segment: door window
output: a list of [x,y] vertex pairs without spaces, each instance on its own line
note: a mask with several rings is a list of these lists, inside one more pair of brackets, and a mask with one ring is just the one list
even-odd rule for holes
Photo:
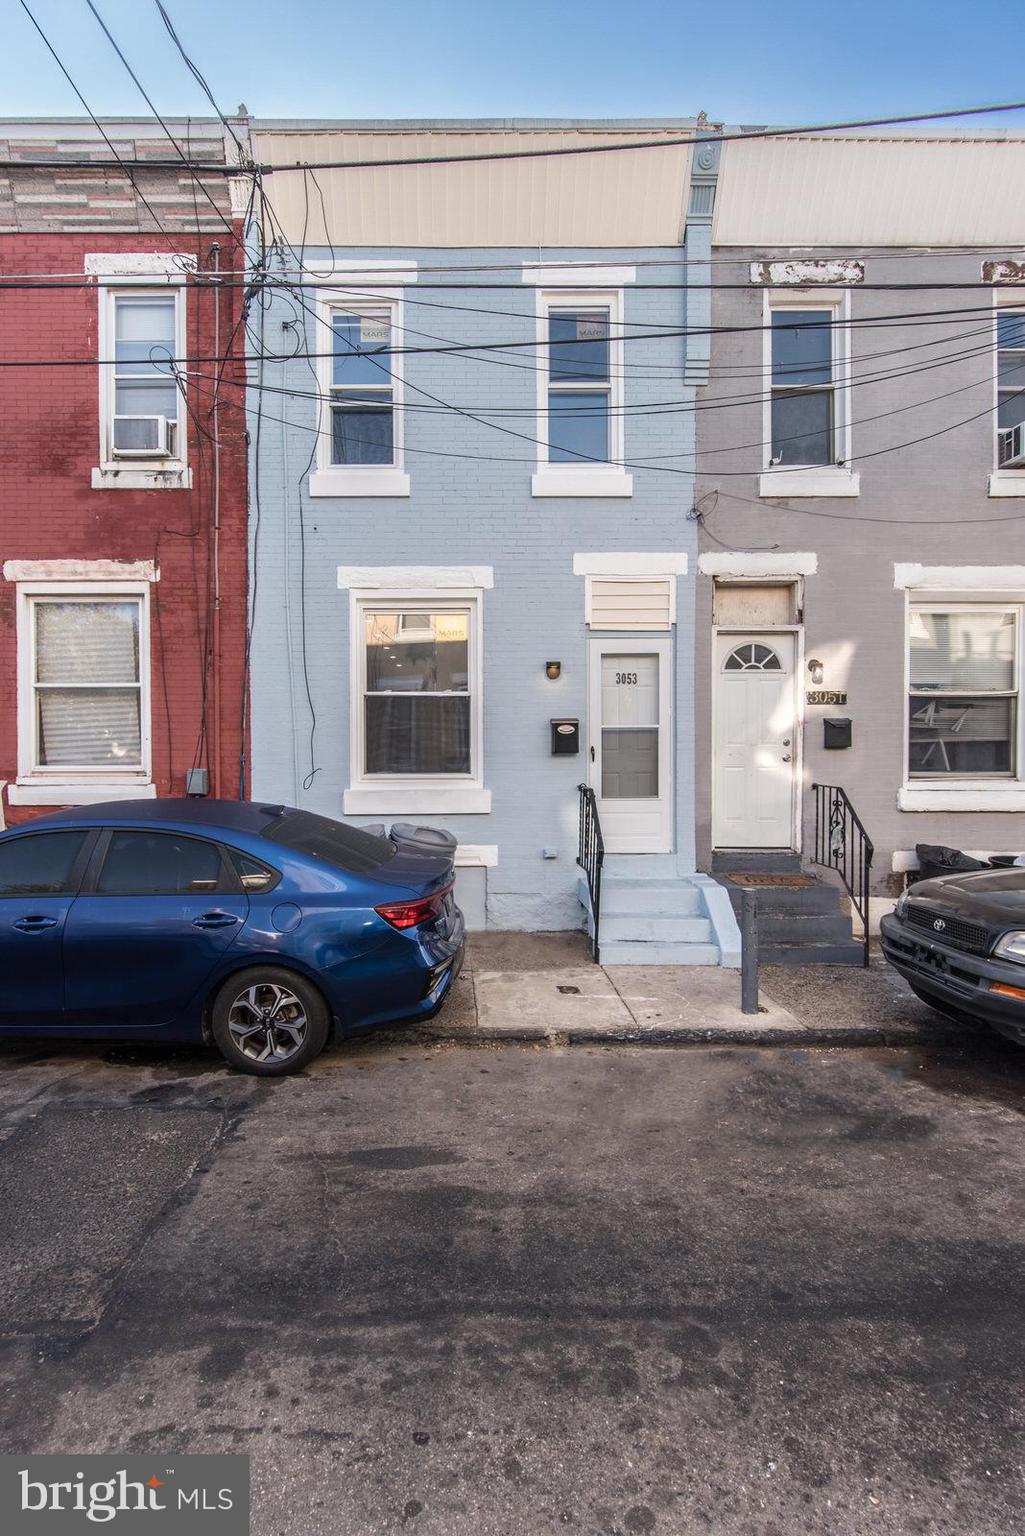
[[221,852],[217,845],[191,837],[139,830],[135,831],[114,831],[96,887],[97,893],[119,895],[190,894],[218,891],[223,883]]
[[605,654],[602,658],[602,774],[601,797],[605,799],[638,799],[657,798],[659,793],[659,655]]
[[51,895],[63,894],[74,888],[72,882],[76,862],[88,835],[86,830],[39,833],[22,836],[0,844],[0,896]]

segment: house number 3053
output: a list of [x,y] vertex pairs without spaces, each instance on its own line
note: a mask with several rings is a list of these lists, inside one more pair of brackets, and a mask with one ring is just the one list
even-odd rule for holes
[[616,672],[616,683],[620,685],[635,685],[638,681],[638,674],[635,672]]

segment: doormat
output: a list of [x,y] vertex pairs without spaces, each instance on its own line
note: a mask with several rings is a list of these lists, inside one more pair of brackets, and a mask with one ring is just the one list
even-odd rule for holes
[[753,887],[760,886],[798,888],[812,887],[819,883],[814,877],[797,873],[734,872],[726,875],[726,879],[739,885]]

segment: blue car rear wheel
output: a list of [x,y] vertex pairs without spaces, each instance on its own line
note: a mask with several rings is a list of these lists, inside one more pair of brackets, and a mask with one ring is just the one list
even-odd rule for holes
[[321,994],[304,978],[281,967],[260,966],[247,969],[229,978],[218,994],[211,1013],[214,1040],[231,1067],[256,1075],[283,1076],[300,1070],[321,1052],[329,1035],[329,1014]]

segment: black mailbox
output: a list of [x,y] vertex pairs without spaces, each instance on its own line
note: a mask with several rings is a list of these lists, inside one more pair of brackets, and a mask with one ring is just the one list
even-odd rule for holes
[[850,718],[836,717],[824,719],[824,749],[841,749],[850,748],[852,744],[852,723]]
[[550,723],[551,737],[551,755],[575,755],[579,753],[579,719],[552,719]]

